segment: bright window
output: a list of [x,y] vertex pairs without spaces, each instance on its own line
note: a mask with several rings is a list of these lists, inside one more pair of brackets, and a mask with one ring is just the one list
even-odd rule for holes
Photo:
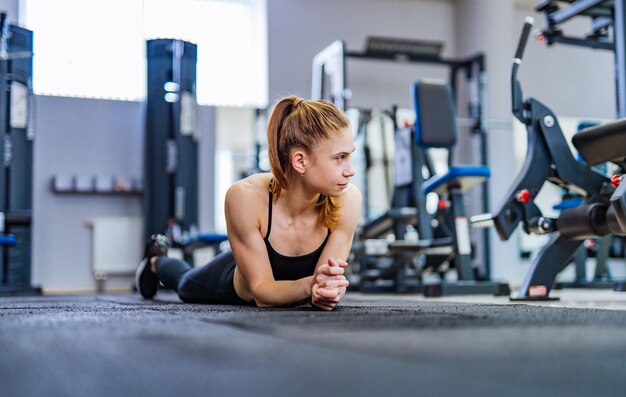
[[53,0],[22,0],[23,24],[34,32],[33,86],[36,94],[133,100],[144,100],[146,90],[146,63],[145,56],[146,40],[156,38],[175,38],[198,44],[197,83],[197,95],[199,104],[260,107],[267,106],[267,53],[266,0]]

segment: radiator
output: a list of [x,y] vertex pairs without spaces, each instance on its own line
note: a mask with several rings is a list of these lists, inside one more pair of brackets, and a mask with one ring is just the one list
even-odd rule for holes
[[133,274],[142,258],[143,245],[142,241],[143,229],[143,219],[138,217],[98,217],[90,220],[86,223],[92,228],[92,268],[96,278],[105,278],[109,275]]

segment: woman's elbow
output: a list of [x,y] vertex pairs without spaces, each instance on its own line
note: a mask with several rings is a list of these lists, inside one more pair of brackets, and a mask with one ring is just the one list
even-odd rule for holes
[[265,294],[262,293],[262,288],[256,287],[257,288],[252,288],[251,293],[255,303],[257,307],[262,308],[269,308],[276,307],[276,305],[271,302],[269,302]]
[[255,303],[258,308],[273,308],[278,306],[274,305],[267,303],[259,299],[255,299]]

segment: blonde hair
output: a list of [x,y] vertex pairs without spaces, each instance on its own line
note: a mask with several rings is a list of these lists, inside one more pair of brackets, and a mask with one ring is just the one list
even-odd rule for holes
[[[288,189],[289,179],[293,174],[294,170],[290,165],[290,155],[293,148],[301,148],[309,155],[313,147],[319,142],[328,138],[330,132],[348,128],[350,124],[345,114],[331,102],[324,100],[315,101],[302,99],[296,96],[288,96],[278,100],[274,106],[268,122],[268,156],[273,177],[269,187],[271,192],[278,197],[283,189]],[[332,197],[320,194],[317,206],[320,222],[327,227],[332,230],[336,224],[338,218],[339,210],[336,200]]]

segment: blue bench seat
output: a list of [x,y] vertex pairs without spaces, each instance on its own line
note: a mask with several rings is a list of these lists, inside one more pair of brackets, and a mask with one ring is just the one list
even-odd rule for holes
[[0,246],[13,246],[15,245],[17,241],[15,236],[13,235],[0,235]]
[[481,183],[490,177],[490,169],[486,166],[476,166],[465,165],[459,166],[450,167],[446,173],[433,176],[422,184],[422,190],[424,194],[435,192],[439,194],[445,194],[450,186],[459,186],[462,192],[465,192],[474,186]]

